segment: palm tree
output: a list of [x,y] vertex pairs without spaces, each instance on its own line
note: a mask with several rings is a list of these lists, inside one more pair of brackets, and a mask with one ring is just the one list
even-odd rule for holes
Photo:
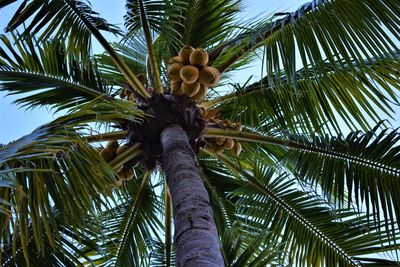
[[[58,118],[23,137],[0,148],[0,266],[171,266],[175,260],[175,266],[379,266],[399,264],[400,172],[400,132],[381,116],[394,119],[400,85],[400,3],[396,0],[319,0],[305,4],[292,13],[278,13],[246,22],[239,20],[241,0],[136,0],[126,0],[125,31],[108,23],[83,0],[36,0],[22,2],[0,38],[0,89],[13,95],[24,94],[15,102],[25,108],[48,106],[59,114]],[[231,78],[257,59],[261,61],[263,79],[254,82],[237,83]],[[121,42],[109,43],[100,32],[114,33]],[[93,54],[91,44],[95,40],[104,48],[104,54]],[[0,8],[14,4],[15,0],[0,0]]]

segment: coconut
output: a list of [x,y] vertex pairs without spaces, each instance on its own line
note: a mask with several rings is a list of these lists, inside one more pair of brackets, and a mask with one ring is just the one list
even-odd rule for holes
[[200,89],[201,86],[199,82],[198,81],[192,84],[190,84],[183,82],[182,83],[182,89],[184,94],[190,97],[194,96]]
[[172,82],[170,86],[171,92],[171,94],[176,95],[180,95],[177,93],[181,90],[181,86],[182,82],[180,81],[178,82]]
[[224,147],[229,150],[233,148],[235,144],[235,141],[232,139],[228,138],[224,143]]
[[191,65],[194,65],[200,67],[207,65],[209,58],[208,54],[205,50],[201,48],[197,48],[190,54],[189,61]]
[[101,157],[107,162],[109,162],[114,158],[115,154],[114,152],[107,148],[103,149],[99,153]]
[[179,51],[179,52],[178,56],[182,58],[183,62],[184,65],[189,64],[189,59],[191,54],[194,50],[195,49],[191,46],[187,46],[189,45],[185,46]]
[[124,181],[131,180],[133,177],[133,173],[132,169],[128,168],[130,169],[125,169],[119,172],[118,175],[121,180],[126,180]]
[[208,151],[210,151],[212,153],[217,154],[221,154],[224,150],[225,149],[224,146],[212,145],[207,145],[207,147],[206,147]]
[[116,155],[120,155],[121,154],[127,150],[128,150],[129,146],[127,145],[123,145],[119,147],[118,148],[116,151]]
[[186,65],[180,69],[180,77],[185,83],[192,84],[196,82],[198,80],[199,76],[199,71],[197,67],[189,65]]
[[177,82],[182,80],[180,76],[180,70],[182,69],[183,65],[179,63],[174,63],[170,65],[169,65],[167,70],[167,74],[171,81]]
[[221,146],[225,143],[226,139],[222,137],[219,137],[215,139],[216,144],[220,146]]
[[232,149],[231,150],[232,154],[236,156],[239,156],[242,150],[242,147],[240,143],[236,141],[235,143],[234,141],[234,145]]
[[208,90],[208,88],[202,84],[201,85],[199,91],[192,97],[195,101],[200,102],[202,102],[207,94]]
[[208,66],[206,66],[200,70],[199,75],[199,82],[209,87],[211,87],[217,85],[220,79],[220,75],[221,76],[219,72],[216,68]]
[[125,93],[127,93],[125,89],[121,89],[119,96],[122,100],[123,99],[127,97],[127,94]]
[[234,130],[237,131],[242,131],[243,127],[243,126],[239,123],[235,125]]
[[111,151],[111,152],[115,153],[118,148],[119,144],[118,146],[118,141],[116,140],[112,140],[108,142],[107,141],[106,148],[107,149]]

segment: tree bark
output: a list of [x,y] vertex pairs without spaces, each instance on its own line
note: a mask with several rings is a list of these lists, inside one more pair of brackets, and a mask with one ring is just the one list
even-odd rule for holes
[[163,150],[162,166],[165,173],[172,199],[174,224],[175,228],[174,241],[177,267],[187,266],[192,267],[209,266],[216,267],[224,266],[223,260],[220,249],[220,244],[216,227],[213,218],[213,214],[208,195],[198,169],[196,156],[189,143],[188,137],[186,133],[180,126],[175,124],[168,127],[161,133],[161,142]]

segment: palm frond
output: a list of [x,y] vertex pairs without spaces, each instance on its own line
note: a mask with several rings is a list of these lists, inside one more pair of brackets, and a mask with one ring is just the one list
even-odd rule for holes
[[[164,38],[169,40],[173,44],[177,45],[181,37],[181,33],[176,28],[179,24],[187,10],[187,5],[186,1],[176,0],[172,1],[160,0],[146,0],[142,1],[143,9],[149,29],[154,36],[160,35]],[[143,23],[142,13],[140,10],[140,6],[138,1],[129,0],[126,5],[127,13],[124,17],[125,21],[125,26],[128,30],[127,37],[136,36],[139,31],[143,28]]]
[[362,266],[364,257],[368,258],[368,254],[387,252],[394,256],[398,246],[395,241],[398,237],[398,233],[394,236],[388,237],[384,229],[385,221],[380,221],[376,227],[371,219],[351,210],[335,210],[319,200],[313,193],[300,191],[296,188],[295,183],[283,174],[274,176],[275,170],[256,163],[251,170],[242,169],[224,156],[219,156],[221,160],[244,179],[243,186],[234,193],[238,207],[237,217],[243,229],[251,232],[267,229],[275,234],[273,239],[285,244],[285,250],[288,254],[287,262],[299,266],[316,265],[339,266]]
[[[59,211],[61,216],[65,222],[73,227],[78,227],[83,216],[92,211],[94,201],[102,204],[103,200],[95,198],[98,193],[110,190],[115,182],[114,173],[108,164],[98,155],[97,151],[92,148],[72,129],[64,125],[47,125],[37,129],[30,134],[8,145],[0,150],[0,162],[1,176],[0,199],[12,204],[10,211],[12,215],[0,214],[1,236],[2,243],[13,235],[13,248],[15,253],[17,240],[20,240],[25,260],[29,261],[30,254],[28,250],[29,236],[29,226],[33,226],[33,238],[36,248],[41,253],[44,249],[43,235],[45,234],[51,245],[58,236],[57,224],[51,210],[54,205]],[[45,225],[45,232],[40,228]]]
[[161,201],[155,194],[153,186],[138,173],[138,178],[126,184],[125,193],[119,200],[123,202],[112,209],[105,211],[98,215],[96,220],[101,225],[101,236],[96,239],[96,241],[104,253],[101,257],[98,257],[90,247],[83,249],[83,253],[89,257],[93,256],[96,266],[146,266],[150,258],[151,252],[153,248],[150,246],[151,240],[160,242],[161,240],[158,236],[162,228],[162,224],[157,215],[162,205]]
[[[36,45],[30,40],[23,41],[18,41],[16,36],[11,40],[4,35],[0,36],[2,43],[0,49],[0,90],[8,92],[12,95],[29,93],[29,95],[18,99],[14,102],[28,108],[40,106],[50,105],[60,110],[84,103],[99,97],[103,97],[106,99],[111,99],[108,95],[110,90],[104,86],[100,75],[96,67],[96,63],[90,60],[82,60],[72,55],[68,55],[67,49],[64,44],[55,39],[51,41],[45,41]],[[18,42],[13,46],[11,43]]]
[[97,12],[93,11],[86,1],[74,0],[42,0],[29,2],[24,0],[8,24],[6,30],[11,32],[27,22],[25,33],[31,36],[39,34],[39,40],[47,40],[53,37],[56,39],[67,40],[68,44],[68,51],[72,51],[77,52],[85,57],[90,54],[91,44],[91,37],[93,29],[97,31],[101,30],[117,34],[121,31],[113,25],[106,22]]
[[400,200],[398,196],[400,173],[400,133],[396,130],[385,129],[379,130],[379,125],[368,133],[352,132],[345,138],[339,136],[331,138],[316,137],[311,140],[303,138],[297,139],[298,143],[304,144],[308,147],[292,151],[290,156],[296,166],[301,177],[315,185],[319,184],[326,195],[331,197],[341,205],[345,203],[355,203],[359,209],[365,210],[367,214],[372,214],[377,219],[382,216],[389,221],[393,220],[399,222],[400,216]]
[[[332,197],[340,206],[346,201],[349,205],[353,203],[361,210],[366,210],[367,215],[373,216],[378,222],[381,218],[381,212],[388,221],[399,222],[399,212],[400,203],[396,193],[399,184],[400,168],[399,162],[400,150],[398,142],[400,138],[398,130],[385,129],[378,131],[380,124],[376,128],[365,134],[358,132],[350,133],[345,140],[341,136],[324,138],[317,136],[311,140],[303,136],[294,136],[279,138],[253,133],[232,131],[208,128],[205,134],[206,136],[230,138],[286,148],[290,154],[283,155],[274,153],[273,156],[278,156],[277,160],[282,164],[286,164],[289,170],[300,173],[303,179],[310,181],[314,184],[322,186],[324,192],[328,197]],[[395,226],[387,223],[388,236],[391,228],[395,231]],[[297,165],[297,172],[293,169]],[[269,146],[265,146],[267,151]]]
[[[273,73],[280,73],[283,67],[284,72],[292,86],[295,86],[296,70],[300,64],[305,68],[310,65],[313,70],[324,70],[324,57],[339,70],[342,65],[336,65],[337,60],[342,60],[351,66],[353,59],[362,65],[363,58],[389,56],[393,50],[397,49],[394,39],[399,39],[399,20],[400,8],[397,2],[392,0],[371,0],[350,2],[345,0],[328,0],[317,2],[313,1],[303,5],[296,11],[292,13],[283,13],[284,17],[277,19],[271,18],[260,22],[259,26],[248,31],[224,45],[223,48],[233,46],[224,52],[227,56],[218,66],[221,72],[227,70],[233,64],[249,52],[262,45],[265,45],[266,71],[271,85],[274,78]],[[381,29],[387,28],[392,37]]]
[[240,122],[251,127],[261,128],[267,121],[274,124],[275,128],[294,133],[328,132],[332,129],[340,134],[342,121],[351,129],[356,129],[360,126],[365,129],[370,129],[370,121],[380,122],[382,114],[389,116],[394,116],[393,103],[400,103],[396,94],[400,88],[399,72],[400,54],[396,52],[395,57],[366,60],[360,65],[354,61],[351,66],[337,61],[337,65],[341,64],[344,66],[339,70],[327,62],[323,65],[325,74],[322,78],[320,73],[314,73],[311,68],[296,71],[296,92],[288,78],[284,73],[278,74],[274,82],[279,84],[279,87],[269,83],[268,77],[248,86],[234,86],[236,92],[213,99],[202,106],[208,107],[219,104],[221,110],[220,114],[225,118]]
[[[132,38],[124,42],[120,43],[112,43],[113,47],[120,57],[134,73],[144,75],[146,74],[146,59],[147,53],[145,41],[141,35],[136,38]],[[118,67],[114,62],[111,56],[107,53],[103,53],[95,56],[98,68],[100,71],[105,82],[110,85],[115,85],[119,86],[126,81],[123,75],[120,71]]]

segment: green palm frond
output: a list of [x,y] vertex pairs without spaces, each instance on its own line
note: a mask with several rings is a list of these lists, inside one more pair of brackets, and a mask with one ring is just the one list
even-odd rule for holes
[[[92,210],[94,201],[99,203],[103,200],[94,198],[100,192],[104,192],[110,189],[115,182],[114,172],[106,162],[100,158],[96,150],[92,148],[73,130],[63,125],[47,125],[37,129],[30,134],[2,148],[0,152],[1,183],[0,192],[0,199],[12,204],[11,213],[16,215],[12,217],[0,213],[1,239],[6,240],[13,233],[13,243],[20,239],[25,259],[29,261],[28,243],[29,237],[28,227],[32,224],[34,241],[39,252],[44,250],[43,234],[49,239],[50,245],[58,237],[57,224],[51,210],[54,205],[60,212],[65,222],[74,227],[78,227],[82,217]],[[41,229],[43,223],[45,231]],[[18,248],[14,245],[14,252]]]
[[366,210],[367,214],[373,214],[377,220],[381,215],[389,221],[394,220],[399,222],[400,216],[400,200],[398,196],[400,172],[400,133],[396,130],[385,129],[379,130],[379,125],[368,133],[354,132],[350,133],[346,138],[340,137],[316,137],[311,140],[302,138],[295,142],[308,146],[291,152],[290,156],[296,166],[298,172],[303,179],[315,184],[320,185],[324,193],[342,205],[347,202],[348,204],[355,203],[359,209]]
[[[324,137],[317,136],[312,139],[299,135],[280,138],[253,133],[245,132],[238,133],[233,131],[209,129],[204,134],[215,137],[226,137],[258,143],[264,153],[276,158],[279,165],[286,165],[289,170],[296,174],[299,173],[303,180],[307,180],[313,184],[321,186],[324,193],[329,199],[333,199],[341,206],[345,203],[349,205],[354,204],[361,210],[365,210],[367,214],[374,217],[378,221],[383,217],[388,220],[387,229],[388,235],[397,228],[393,225],[390,225],[390,221],[399,223],[399,211],[400,203],[396,193],[398,189],[400,172],[399,158],[400,150],[398,142],[400,138],[398,130],[384,129],[378,132],[379,126],[365,134],[358,131],[349,134],[345,140],[341,137]],[[289,153],[285,154],[278,150],[268,148],[277,146],[286,149]]]
[[[118,54],[126,63],[131,70],[135,73],[144,75],[146,72],[146,58],[147,54],[145,40],[141,35],[136,38],[131,38],[125,42],[119,43],[113,43],[114,48]],[[121,73],[108,53],[104,53],[95,56],[98,68],[101,73],[105,83],[111,85],[115,85],[119,86],[126,81],[124,77]]]
[[176,54],[183,45],[190,45],[194,47],[201,47],[209,49],[217,45],[227,38],[234,28],[234,19],[240,10],[239,5],[240,1],[236,0],[207,0],[203,1],[193,0],[187,1],[173,1],[174,8],[176,7],[177,13],[174,18],[173,25],[175,30],[171,31],[162,29],[160,36],[156,43],[158,52],[164,50],[161,58],[165,59]]
[[145,266],[149,259],[148,255],[150,255],[153,248],[149,245],[151,240],[159,242],[162,240],[158,237],[163,228],[157,213],[163,205],[155,194],[154,189],[146,178],[138,176],[138,178],[126,184],[124,196],[119,199],[122,203],[111,209],[103,212],[97,216],[96,220],[101,225],[101,236],[95,240],[105,255],[99,258],[89,246],[81,251],[90,258],[93,254],[93,262],[98,266]]
[[225,173],[227,171],[225,169],[219,170],[224,167],[215,160],[204,155],[198,159],[204,176],[205,184],[209,194],[211,204],[213,209],[214,217],[218,232],[222,235],[227,228],[232,226],[235,220],[235,205],[225,197],[234,191],[237,190],[240,185],[231,177],[221,175],[221,173]]
[[284,252],[282,253],[283,244],[280,244],[272,240],[271,235],[273,234],[268,231],[260,232],[262,233],[247,232],[237,226],[230,228],[226,228],[221,239],[223,255],[224,255],[225,265],[230,267],[251,266],[279,266],[279,263],[283,261]]
[[[60,214],[56,209],[51,209],[58,227],[55,230],[63,233],[58,237],[54,236],[54,240],[50,242],[48,238],[45,235],[46,231],[45,226],[42,225],[43,250],[38,254],[36,245],[34,241],[33,224],[29,225],[28,230],[29,236],[27,248],[29,255],[29,259],[28,263],[22,255],[22,246],[20,240],[17,239],[16,243],[9,242],[13,240],[12,234],[7,242],[2,243],[4,246],[1,253],[0,262],[1,266],[26,266],[27,264],[31,266],[40,266],[44,265],[49,266],[84,266],[82,263],[83,259],[90,262],[91,266],[95,266],[93,262],[82,253],[80,252],[83,246],[82,244],[101,254],[101,252],[97,244],[89,239],[99,234],[99,230],[96,224],[86,224],[85,227],[78,230],[64,223],[66,222],[61,218]],[[18,248],[14,254],[13,249],[14,244]],[[87,219],[82,217],[83,221]]]
[[[5,240],[12,234],[14,253],[17,248],[15,244],[19,239],[26,260],[29,261],[28,250],[30,227],[35,244],[40,253],[45,247],[43,236],[46,236],[50,244],[54,247],[54,239],[60,238],[57,230],[58,225],[52,212],[53,206],[58,210],[62,219],[71,227],[79,229],[83,218],[89,212],[93,213],[94,204],[101,204],[105,206],[104,199],[96,197],[100,193],[107,194],[115,185],[115,174],[111,166],[100,157],[97,150],[92,148],[81,135],[88,130],[82,127],[91,122],[113,122],[139,120],[141,116],[133,103],[126,101],[113,101],[121,103],[93,102],[83,105],[66,115],[57,119],[51,123],[43,126],[26,136],[1,148],[0,153],[0,194],[1,206],[0,221],[2,226],[0,239]],[[18,215],[10,218],[9,213]],[[45,225],[44,231],[40,228]]]
[[287,77],[281,72],[274,80],[279,86],[271,85],[267,77],[256,83],[243,87],[235,85],[236,92],[212,99],[209,103],[205,103],[204,106],[220,105],[221,115],[234,121],[239,121],[248,126],[260,128],[267,120],[274,124],[276,128],[295,133],[328,132],[332,129],[340,133],[340,123],[344,122],[350,129],[357,129],[358,125],[366,129],[370,129],[369,125],[371,120],[377,122],[381,120],[380,115],[385,113],[389,116],[394,116],[393,103],[398,103],[397,93],[400,88],[399,71],[400,55],[397,51],[396,57],[366,60],[360,66],[355,62],[350,66],[343,62],[336,62],[344,65],[339,71],[327,61],[324,65],[324,77],[319,73],[314,73],[311,68],[296,71],[296,92]]
[[[266,62],[265,66],[268,79],[270,84],[274,84],[274,74],[279,73],[283,70],[291,86],[296,87],[296,70],[300,65],[306,69],[310,66],[314,70],[324,75],[325,58],[339,71],[343,65],[337,64],[338,60],[350,65],[356,60],[357,65],[362,65],[364,57],[368,59],[372,57],[379,58],[392,55],[391,51],[396,50],[395,40],[399,40],[399,21],[400,7],[396,0],[370,0],[362,1],[332,0],[330,1],[319,1],[317,6],[315,1],[302,5],[297,11],[287,14],[282,18],[278,19],[273,18],[261,21],[259,26],[243,34],[238,38],[234,38],[229,44],[232,48],[225,44],[226,49],[225,54],[229,54],[223,61],[218,64],[218,68],[222,71],[228,70],[230,66],[240,59],[249,52],[264,44]],[[393,37],[382,30],[385,26]]]
[[[94,30],[99,31],[101,30],[117,34],[121,31],[118,28],[102,19],[97,12],[93,11],[86,1],[74,0],[40,0],[31,2],[24,0],[8,24],[6,30],[11,32],[27,22],[25,32],[31,36],[39,34],[39,40],[47,40],[52,37],[69,42],[67,46],[69,51],[73,51],[86,56],[90,54],[91,44],[91,36]],[[4,7],[8,3],[2,3]]]
[[107,99],[111,99],[108,95],[111,91],[104,86],[100,75],[96,68],[96,63],[89,60],[82,60],[72,55],[68,55],[68,51],[64,44],[55,39],[51,41],[45,41],[36,45],[29,40],[24,42],[20,41],[15,45],[11,44],[18,41],[14,35],[12,40],[3,35],[1,36],[0,59],[0,90],[8,92],[12,95],[28,93],[30,95],[17,99],[15,102],[29,108],[39,106],[50,105],[60,110],[84,103],[99,97],[103,97]]
[[125,21],[125,26],[128,30],[127,36],[135,36],[143,26],[143,22],[140,9],[140,2],[142,2],[143,7],[147,20],[148,27],[152,31],[153,35],[160,35],[169,40],[177,46],[181,36],[181,34],[176,28],[179,24],[178,22],[182,20],[183,16],[187,10],[187,5],[186,1],[176,0],[172,1],[160,0],[146,0],[142,1],[130,0],[126,3],[127,13],[124,17]]
[[[317,265],[338,266],[362,266],[364,258],[377,253],[386,252],[395,257],[398,246],[395,241],[398,237],[398,233],[394,236],[388,237],[384,229],[385,221],[380,221],[379,226],[375,226],[371,218],[350,210],[335,210],[311,193],[299,191],[293,182],[285,175],[274,175],[274,171],[256,163],[250,172],[230,163],[224,156],[220,156],[221,160],[245,179],[243,186],[234,193],[238,207],[238,219],[242,228],[252,232],[261,229],[267,229],[275,234],[273,238],[278,241],[285,244],[285,250],[288,254],[287,262],[298,266]],[[388,246],[381,246],[384,242]]]

